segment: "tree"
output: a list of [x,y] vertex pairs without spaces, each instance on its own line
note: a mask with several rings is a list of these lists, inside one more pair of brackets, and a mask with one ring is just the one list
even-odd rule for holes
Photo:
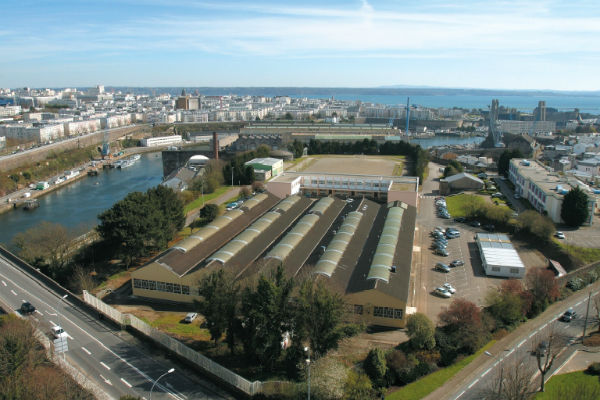
[[285,116],[284,114],[284,119],[287,120],[292,120],[294,119],[291,113],[290,112],[286,112]]
[[533,268],[528,271],[526,275],[526,281],[527,287],[531,295],[533,301],[531,307],[530,316],[534,316],[544,311],[550,303],[556,300],[560,294],[558,286],[553,272],[547,269],[541,268]]
[[70,249],[70,245],[73,238],[71,233],[62,225],[58,223],[52,223],[44,221],[37,226],[16,235],[13,240],[15,246],[20,249],[20,256],[33,265],[46,270],[51,277],[62,280],[66,271],[66,266]]
[[373,389],[372,384],[369,378],[366,374],[362,373],[358,373],[350,369],[344,387],[344,400],[359,400],[373,398],[376,392]]
[[554,223],[548,217],[544,216],[533,210],[528,210],[519,214],[517,221],[517,229],[525,233],[528,233],[534,236],[533,240],[540,240],[543,242],[549,242],[551,237],[555,229]]
[[344,303],[342,298],[338,293],[330,292],[321,280],[316,284],[314,280],[308,279],[302,283],[299,291],[294,312],[294,329],[297,333],[298,339],[302,340],[305,334],[310,343],[310,348],[315,358],[324,355],[329,350],[337,347],[338,343],[342,336],[342,333],[339,327],[343,314]]
[[464,171],[464,169],[461,163],[455,160],[451,160],[448,164],[446,168],[444,169],[444,173],[443,177],[445,178],[450,176],[455,175]]
[[547,340],[539,342],[538,346],[536,346],[535,352],[538,369],[540,372],[540,392],[544,392],[545,381],[545,377],[552,367],[555,360],[566,343],[567,342],[567,338],[561,335],[555,334],[554,332],[550,332]]
[[522,158],[523,154],[517,149],[512,150],[508,149],[503,152],[499,158],[497,163],[498,169],[498,173],[506,177],[508,176],[510,161],[513,158]]
[[227,333],[227,339],[230,350],[233,354],[234,349],[235,321],[238,300],[239,286],[234,282],[234,277],[227,273],[222,269],[218,269],[202,279],[199,285],[199,294],[203,298],[195,303],[198,310],[205,318],[212,340],[217,344],[218,340],[222,337],[223,333]]
[[425,314],[420,313],[410,314],[407,320],[407,333],[410,339],[410,343],[413,348],[418,350],[425,349],[430,350],[435,347],[435,329],[433,324]]
[[269,157],[271,150],[270,146],[269,146],[265,144],[262,144],[258,146],[256,150],[256,156],[262,158]]
[[574,227],[579,227],[587,221],[589,216],[588,201],[588,197],[586,193],[578,187],[572,189],[564,196],[561,209],[561,217],[565,224]]
[[483,322],[482,318],[481,309],[473,303],[467,300],[458,298],[454,300],[449,307],[439,314],[439,320],[443,333],[445,334],[444,343],[448,347],[456,349],[456,351],[471,354],[481,347],[487,340],[488,332]]
[[531,383],[531,379],[533,372],[528,360],[524,358],[516,361],[506,368],[502,365],[499,372],[496,377],[492,380],[487,388],[483,390],[480,397],[492,400],[528,400],[532,398],[532,395],[535,391]]
[[292,311],[289,301],[293,287],[293,280],[285,278],[282,266],[279,266],[276,271],[271,272],[270,276],[260,275],[256,288],[246,287],[242,294],[241,310],[242,318],[241,336],[245,353],[249,359],[260,362],[266,370],[272,370],[282,351],[281,344],[284,333],[290,331]]
[[200,211],[200,217],[204,219],[210,221],[208,222],[212,221],[218,216],[219,212],[219,208],[220,207],[215,204],[206,204]]
[[495,289],[491,289],[486,296],[487,310],[494,318],[498,322],[501,327],[510,327],[523,319],[525,315],[525,300],[523,294],[523,288],[520,282],[515,279],[504,281],[500,287]]
[[376,386],[380,387],[385,385],[385,379],[387,372],[387,367],[386,363],[385,354],[383,350],[379,348],[372,348],[369,352],[363,364],[363,368],[372,381]]

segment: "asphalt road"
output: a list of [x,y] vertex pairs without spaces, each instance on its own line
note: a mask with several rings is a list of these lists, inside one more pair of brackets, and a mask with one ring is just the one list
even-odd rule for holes
[[100,387],[111,398],[117,399],[126,394],[150,399],[150,391],[156,379],[171,368],[175,368],[175,372],[164,376],[154,388],[151,399],[229,399],[233,397],[209,381],[184,373],[184,367],[162,358],[148,354],[140,347],[136,346],[130,335],[121,331],[78,308],[69,302],[69,298],[63,299],[14,266],[7,260],[0,256],[0,299],[14,310],[18,309],[23,301],[29,301],[37,308],[36,312],[27,318],[38,325],[41,330],[49,333],[51,325],[61,325],[68,334],[68,348],[66,359]]
[[[567,344],[559,350],[559,354],[545,378],[549,378],[554,371],[560,368],[574,350],[574,342],[582,335],[586,312],[588,291],[582,290],[579,295],[561,303],[560,312],[547,315],[544,320],[526,323],[532,325],[529,331],[515,338],[513,342],[503,350],[494,354],[490,353],[480,356],[490,359],[459,385],[451,389],[444,398],[455,400],[474,400],[485,399],[490,390],[497,386],[500,377],[506,378],[510,371],[519,368],[531,377],[532,385],[539,387],[541,378],[538,371],[536,356],[531,353],[541,341],[548,340],[550,335],[561,336],[568,340]],[[600,292],[596,291],[592,295],[587,329],[588,333],[597,328],[598,320],[594,315],[593,298]],[[568,307],[573,307],[578,316],[569,323],[559,321],[560,317]]]

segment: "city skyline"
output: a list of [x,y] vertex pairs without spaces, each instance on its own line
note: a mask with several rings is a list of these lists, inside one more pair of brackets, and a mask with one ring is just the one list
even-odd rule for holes
[[526,1],[450,3],[436,0],[414,3],[389,1],[315,2],[216,2],[148,0],[75,2],[10,2],[4,6],[6,18],[0,32],[0,87],[51,87],[92,86],[98,83],[114,86],[369,87],[402,85],[415,86],[479,88],[510,90],[599,90],[600,81],[594,68],[600,49],[600,4],[590,1],[579,1],[566,5],[553,1],[534,2]]

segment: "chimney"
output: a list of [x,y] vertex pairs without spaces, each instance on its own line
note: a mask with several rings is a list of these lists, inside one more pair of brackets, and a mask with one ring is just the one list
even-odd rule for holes
[[217,160],[219,159],[219,153],[218,155],[219,150],[219,146],[218,137],[216,132],[213,132],[213,149],[214,159]]

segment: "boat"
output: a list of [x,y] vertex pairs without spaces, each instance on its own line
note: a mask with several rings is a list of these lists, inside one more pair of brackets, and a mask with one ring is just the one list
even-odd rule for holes
[[90,169],[90,171],[89,169],[87,173],[88,175],[89,176],[97,176],[98,174],[98,170],[94,169]]
[[139,154],[135,154],[129,158],[133,160],[133,161],[137,161],[141,159],[141,155]]
[[129,159],[125,160],[122,160],[117,167],[118,168],[122,169],[127,168],[134,165],[135,162]]
[[24,210],[31,210],[39,207],[40,206],[38,200],[36,199],[29,199],[25,201],[23,207]]

